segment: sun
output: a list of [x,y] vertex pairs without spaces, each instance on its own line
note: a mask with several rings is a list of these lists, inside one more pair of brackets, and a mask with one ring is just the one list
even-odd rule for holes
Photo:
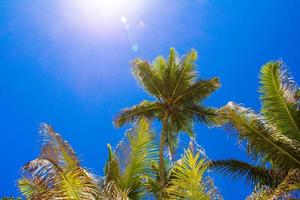
[[69,15],[77,18],[79,23],[94,23],[101,24],[106,23],[106,24],[110,23],[111,24],[117,21],[119,22],[126,23],[129,18],[133,18],[137,16],[140,10],[142,10],[142,5],[141,0],[65,0],[63,4],[63,9],[68,11]]
[[77,9],[78,9],[87,17],[103,17],[107,18],[112,17],[118,15],[118,13],[122,12],[122,0],[75,0],[75,6],[77,3]]

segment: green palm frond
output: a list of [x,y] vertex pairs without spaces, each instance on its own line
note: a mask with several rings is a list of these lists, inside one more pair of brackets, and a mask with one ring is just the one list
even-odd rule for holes
[[144,188],[146,189],[147,193],[152,195],[156,199],[161,199],[162,195],[162,191],[163,189],[159,183],[159,165],[157,161],[152,161],[150,165],[151,167],[151,171],[145,177]]
[[187,133],[190,137],[194,137],[193,125],[193,121],[189,114],[185,112],[175,111],[174,111],[170,117],[170,122],[172,125],[172,129],[176,131],[174,132],[178,132],[177,133],[181,131]]
[[43,180],[38,177],[35,177],[35,179],[30,179],[23,177],[22,179],[18,180],[18,183],[20,191],[24,196],[27,199],[34,199],[39,197],[46,193],[48,189],[48,187],[44,182]]
[[195,64],[196,59],[197,61],[197,55],[196,51],[192,49],[191,51],[187,53],[184,57],[180,59],[179,66],[173,69],[175,69],[176,70],[174,75],[175,83],[172,89],[171,98],[172,100],[174,97],[178,97],[182,92],[184,92],[187,87],[192,84],[196,77]]
[[284,70],[281,62],[270,62],[262,67],[261,71],[260,80],[261,84],[260,91],[262,94],[261,98],[262,100],[262,111],[265,116],[270,123],[276,126],[280,132],[290,138],[295,140],[300,141],[300,113],[297,109],[297,87],[295,83],[289,75],[286,70]]
[[49,159],[53,162],[60,162],[59,164],[64,165],[62,166],[69,167],[77,166],[81,165],[75,153],[69,144],[61,138],[59,134],[55,133],[54,129],[50,126],[46,124],[42,124],[41,127],[41,131],[44,143],[41,153],[40,157],[43,158]]
[[282,196],[286,194],[289,194],[289,192],[297,190],[300,190],[300,169],[291,169],[283,180],[277,187],[273,192],[273,194],[275,197]]
[[118,182],[119,182],[120,176],[120,168],[118,160],[113,152],[110,144],[107,145],[109,154],[108,160],[105,167],[105,177],[107,182],[113,181]]
[[247,200],[273,200],[278,199],[287,200],[294,199],[292,194],[289,192],[300,190],[300,170],[298,169],[292,169],[294,170],[290,170],[283,180],[281,182],[276,188],[264,187],[260,188],[247,197]]
[[28,199],[96,199],[98,196],[98,187],[96,182],[92,176],[87,171],[80,167],[79,162],[75,154],[70,145],[59,136],[50,126],[43,124],[42,127],[42,133],[44,137],[44,143],[40,157],[30,162],[23,167],[23,177],[19,182],[20,189]]
[[220,87],[220,82],[218,78],[213,78],[209,80],[201,80],[197,81],[189,86],[178,96],[174,99],[174,103],[189,102],[193,102],[197,103],[197,102],[201,101],[206,98],[210,95],[216,90]]
[[98,180],[99,192],[100,193],[99,198],[101,200],[115,199],[118,200],[129,200],[128,195],[129,190],[121,190],[118,185],[115,181],[109,181],[105,178],[100,178],[102,179]]
[[188,150],[186,150],[181,160],[177,161],[172,168],[171,176],[166,189],[167,197],[164,199],[174,199],[179,200],[177,199],[192,200],[203,200],[201,199],[207,200],[211,199],[210,193],[204,180],[204,174],[208,168],[208,163],[204,159],[200,157],[200,152],[194,153],[193,147],[191,145]]
[[164,97],[164,95],[161,89],[163,85],[162,81],[155,73],[153,68],[148,62],[140,60],[141,59],[136,59],[132,64],[133,68],[132,69],[134,75],[139,82],[147,92],[159,99],[165,98]]
[[219,126],[222,124],[223,124],[222,120],[217,114],[216,110],[212,108],[206,107],[204,107],[200,105],[192,104],[194,105],[189,105],[184,108],[185,113],[195,120],[193,121],[197,121],[201,122],[209,127],[214,127]]
[[[266,186],[265,186],[261,188],[256,190],[249,195],[246,199],[247,200],[273,200],[275,199],[271,199],[270,196],[271,196],[273,191],[272,190],[272,189]],[[283,200],[288,200],[288,198],[287,197],[283,197]]]
[[116,118],[114,122],[115,126],[118,127],[122,126],[124,123],[133,122],[136,120],[137,120],[142,117],[146,117],[148,119],[152,119],[157,116],[161,109],[161,105],[158,103],[157,102],[143,101],[143,102],[130,108],[123,109]]
[[[144,195],[143,184],[143,177],[149,173],[150,173],[151,163],[152,161],[156,160],[157,150],[153,143],[154,135],[151,130],[150,125],[145,118],[141,118],[134,128],[127,132],[125,137],[118,145],[115,151],[111,157],[115,157],[117,162],[113,166],[119,166],[120,170],[119,179],[115,182],[120,188],[122,190],[128,190],[128,198],[139,199]],[[107,168],[107,171],[114,171],[117,169],[111,169]],[[113,167],[111,158],[110,162],[111,164],[107,167]]]
[[263,166],[256,166],[240,161],[230,159],[232,160],[221,160],[213,161],[212,164],[211,168],[215,169],[222,172],[226,175],[229,175],[234,177],[232,178],[239,177],[245,177],[248,183],[250,183],[254,186],[258,186],[261,187],[262,185],[266,185],[272,188],[276,187],[282,180],[284,178],[284,174],[281,170],[269,169]]
[[281,169],[289,169],[292,167],[299,167],[300,163],[299,144],[295,141],[290,140],[283,135],[277,132],[277,130],[273,127],[267,124],[266,120],[260,115],[256,114],[250,110],[242,107],[230,102],[224,107],[220,111],[220,116],[230,121],[230,123],[238,132],[240,140],[246,140],[248,143],[248,152],[257,157],[263,157],[263,160],[270,161],[274,164]]

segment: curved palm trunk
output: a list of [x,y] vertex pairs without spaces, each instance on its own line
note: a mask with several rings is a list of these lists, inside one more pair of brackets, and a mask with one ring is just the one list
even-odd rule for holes
[[165,173],[164,156],[164,149],[167,133],[167,125],[168,115],[169,115],[167,110],[164,115],[164,117],[162,123],[162,132],[160,137],[159,154],[159,177],[160,185],[163,187],[165,184]]

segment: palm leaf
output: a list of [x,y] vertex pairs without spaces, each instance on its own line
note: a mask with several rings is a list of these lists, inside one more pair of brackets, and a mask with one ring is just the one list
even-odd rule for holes
[[149,63],[145,61],[139,60],[141,59],[137,59],[133,62],[132,67],[133,73],[136,78],[140,84],[141,85],[142,85],[144,89],[152,95],[161,100],[162,99],[164,98],[164,94],[163,93],[160,89],[162,88],[162,81],[155,73],[153,69]]
[[261,98],[262,100],[262,111],[267,119],[279,129],[281,133],[292,139],[300,141],[300,115],[298,110],[297,112],[297,100],[296,95],[297,91],[297,87],[295,83],[285,70],[282,68],[282,63],[278,62],[270,62],[262,67],[261,71],[260,80],[261,84],[260,91],[262,94]]
[[121,190],[115,181],[109,181],[105,178],[102,178],[98,180],[99,192],[100,193],[99,198],[101,200],[115,199],[118,200],[129,200],[128,195],[129,190],[122,191],[124,190]]
[[105,177],[107,182],[113,181],[118,182],[119,182],[120,176],[120,168],[119,163],[114,153],[113,152],[111,147],[109,143],[107,146],[108,147],[109,157],[105,167]]
[[24,177],[18,181],[18,185],[21,193],[25,196],[26,199],[34,199],[41,196],[46,193],[48,188],[47,185],[44,184],[43,180],[42,180],[37,177],[33,180],[32,178],[31,180],[27,178]]
[[180,95],[175,98],[174,103],[188,102],[192,102],[197,103],[208,97],[210,95],[216,90],[220,87],[220,83],[218,78],[213,78],[209,80],[200,80],[194,83],[185,89]]
[[203,123],[209,127],[213,127],[221,125],[223,120],[218,116],[216,110],[212,108],[206,107],[200,106],[202,105],[192,104],[194,105],[189,105],[184,107],[184,112],[192,118],[194,118],[194,121],[198,121],[202,123]]
[[128,195],[129,198],[137,199],[141,198],[144,194],[143,186],[142,184],[144,175],[150,173],[151,161],[156,160],[157,150],[153,143],[154,135],[150,128],[150,126],[146,119],[141,118],[139,122],[136,124],[135,128],[127,132],[125,138],[118,144],[117,148],[114,153],[119,164],[121,171],[120,175],[119,182],[117,183],[122,190],[129,190]]
[[247,200],[272,200],[277,199],[288,200],[293,199],[291,192],[294,191],[300,190],[300,170],[298,169],[292,169],[294,170],[290,170],[286,176],[282,181],[276,188],[264,187],[257,190],[247,197]]
[[224,107],[220,111],[220,116],[230,121],[231,126],[232,126],[238,131],[240,140],[246,140],[248,143],[248,152],[257,157],[263,157],[265,161],[270,161],[281,169],[289,169],[292,167],[296,167],[296,168],[300,166],[299,148],[298,143],[287,138],[282,135],[275,130],[272,126],[268,125],[263,117],[254,113],[250,110],[234,104],[235,103],[230,102]]
[[200,200],[204,199],[206,200],[210,199],[210,195],[207,186],[203,180],[204,174],[208,167],[208,165],[203,158],[200,158],[200,152],[193,153],[193,148],[192,146],[187,150],[186,150],[181,160],[175,163],[175,164],[172,168],[171,176],[168,184],[166,190],[167,195],[166,199],[177,199],[196,200]]
[[195,50],[192,49],[190,52],[188,52],[186,56],[185,56],[181,59],[181,63],[179,63],[179,66],[175,68],[177,69],[176,70],[174,75],[175,81],[174,87],[171,97],[172,100],[174,97],[180,96],[177,94],[181,94],[194,80],[196,76],[196,73],[194,69],[195,65],[195,62],[197,58],[197,54]]
[[267,168],[262,166],[254,166],[244,162],[236,160],[218,160],[212,162],[212,168],[220,171],[227,175],[230,175],[234,177],[245,177],[248,182],[249,183],[250,183],[254,186],[259,186],[266,185],[272,188],[276,187],[282,180],[283,178],[283,174],[280,170],[270,169]]
[[[42,149],[41,156],[42,158],[46,158],[54,162],[63,162],[61,163],[66,167],[70,167],[77,166],[81,165],[75,153],[69,144],[61,138],[59,134],[55,133],[54,129],[50,126],[46,124],[42,124],[41,127],[41,132],[43,137],[44,143],[44,145]],[[48,147],[48,151],[44,149]]]
[[62,139],[50,126],[43,124],[42,127],[42,133],[44,137],[44,145],[40,157],[30,162],[23,167],[23,177],[19,182],[20,190],[23,191],[26,197],[31,196],[30,198],[45,199],[98,199],[98,188],[95,180],[88,172],[79,166],[79,161],[76,156],[75,153],[67,142]]
[[189,114],[185,112],[182,112],[182,110],[178,110],[180,111],[175,112],[174,111],[170,117],[170,122],[172,125],[172,129],[176,131],[175,132],[179,133],[178,132],[182,131],[186,133],[191,137],[194,137],[193,125],[193,121]]
[[282,196],[286,194],[289,194],[291,191],[300,190],[300,169],[291,169],[283,180],[274,191],[273,194],[275,197]]
[[123,125],[124,123],[133,122],[138,119],[142,117],[146,117],[148,119],[152,119],[158,114],[161,109],[161,108],[160,104],[155,102],[144,101],[139,104],[132,107],[131,108],[123,109],[116,118],[114,122],[115,126],[119,127]]

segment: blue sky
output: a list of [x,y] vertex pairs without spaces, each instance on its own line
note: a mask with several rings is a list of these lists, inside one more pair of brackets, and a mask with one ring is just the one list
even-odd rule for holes
[[[1,132],[0,149],[1,154],[0,177],[0,195],[17,195],[16,183],[22,165],[38,156],[41,141],[38,133],[39,123],[46,122],[53,126],[71,144],[86,167],[101,175],[106,158],[106,143],[116,144],[122,138],[125,128],[115,129],[112,124],[113,118],[120,109],[137,103],[144,99],[149,98],[137,84],[130,72],[130,62],[137,57],[151,60],[159,54],[167,55],[170,47],[174,47],[181,55],[193,47],[198,51],[198,69],[202,78],[220,77],[223,86],[206,101],[206,105],[220,107],[232,100],[259,111],[258,74],[261,65],[270,60],[282,59],[291,71],[296,81],[300,83],[300,15],[299,10],[300,2],[296,0],[245,0],[241,1],[225,0],[221,1],[211,0],[151,0],[128,0],[126,4],[107,3],[97,4],[97,0],[58,0],[0,0],[0,128]],[[246,154],[238,145],[235,137],[230,137],[221,129],[208,129],[201,125],[196,125],[197,143],[204,147],[208,156],[212,159],[235,158],[248,161]],[[233,180],[215,172],[213,177],[224,198],[233,200],[243,199],[252,191],[243,180]]]

